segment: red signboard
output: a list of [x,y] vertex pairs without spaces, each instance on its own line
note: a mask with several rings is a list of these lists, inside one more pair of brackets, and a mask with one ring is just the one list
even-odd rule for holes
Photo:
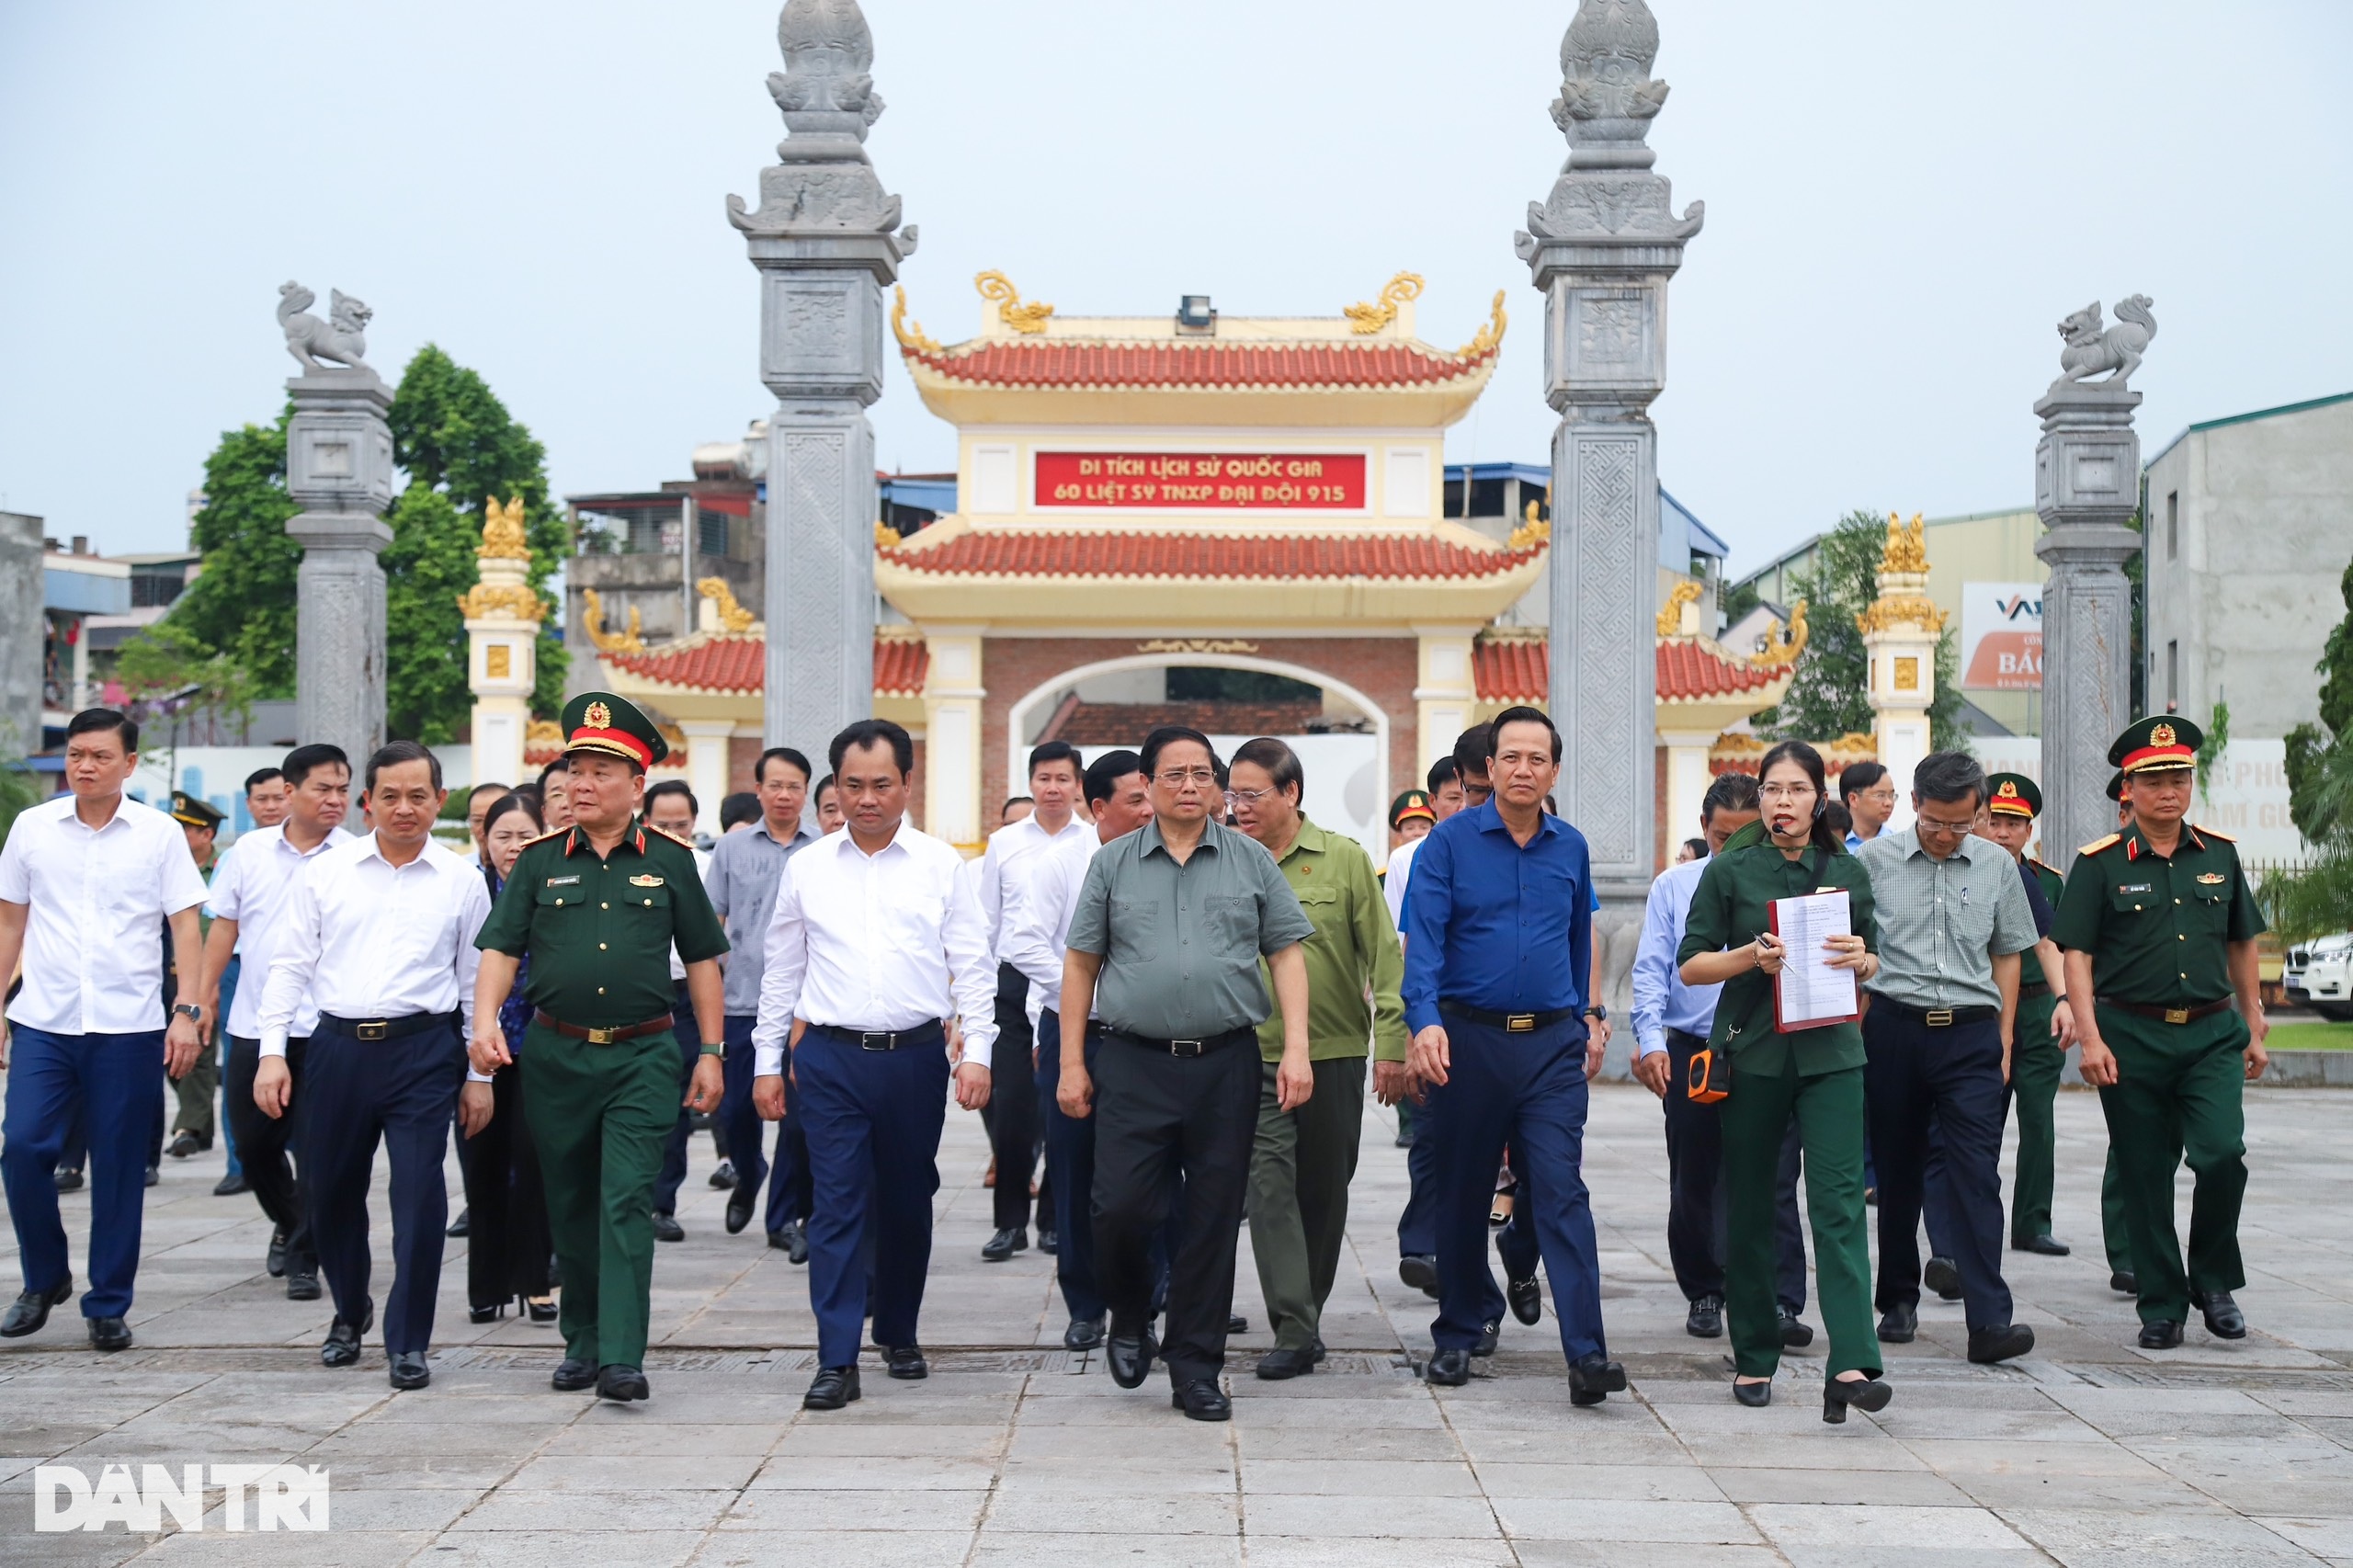
[[1040,507],[1324,510],[1363,510],[1367,506],[1366,459],[1362,453],[1199,453],[1040,451],[1036,455],[1034,504]]

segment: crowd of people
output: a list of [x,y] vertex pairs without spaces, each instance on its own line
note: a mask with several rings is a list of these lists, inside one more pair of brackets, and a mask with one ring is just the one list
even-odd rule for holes
[[[1594,931],[1601,903],[1583,836],[1552,810],[1564,740],[1541,710],[1517,706],[1470,730],[1390,812],[1397,846],[1381,858],[1308,818],[1301,757],[1273,737],[1220,755],[1202,733],[1174,725],[1093,758],[1048,740],[977,859],[908,821],[915,744],[899,725],[869,719],[832,738],[824,779],[796,749],[766,750],[705,850],[688,787],[645,778],[668,752],[658,726],[622,697],[586,692],[565,706],[563,756],[530,785],[477,784],[465,799],[471,856],[434,839],[449,794],[431,750],[393,741],[362,761],[309,744],[246,782],[256,828],[216,855],[217,810],[176,793],[166,814],[128,798],[138,727],[108,709],[72,720],[61,796],[22,813],[0,854],[0,974],[12,974],[3,1173],[25,1279],[0,1336],[32,1335],[75,1290],[57,1197],[87,1172],[92,1216],[83,1311],[93,1346],[128,1346],[144,1194],[164,1151],[165,1079],[177,1086],[173,1156],[211,1147],[217,1083],[231,1165],[216,1193],[249,1192],[272,1224],[266,1267],[292,1300],[333,1299],[322,1362],[349,1367],[379,1324],[392,1387],[425,1388],[446,1234],[465,1234],[470,1316],[555,1322],[565,1349],[553,1387],[643,1400],[651,1279],[700,1129],[713,1139],[729,1234],[753,1222],[807,1275],[820,1363],[803,1404],[827,1411],[858,1399],[862,1346],[896,1380],[927,1376],[921,1328],[949,1103],[988,1119],[994,1212],[983,1260],[1050,1252],[1074,1350],[1098,1352],[1124,1389],[1164,1369],[1185,1416],[1221,1421],[1240,1229],[1246,1217],[1273,1342],[1254,1370],[1274,1381],[1313,1373],[1344,1245],[1367,1096],[1395,1108],[1412,1187],[1397,1225],[1400,1278],[1436,1300],[1427,1378],[1460,1385],[1497,1345],[1504,1315],[1540,1323],[1547,1279],[1574,1404],[1596,1404],[1628,1385],[1607,1344],[1595,1223],[1581,1160],[1590,1088],[1611,1035]],[[2263,928],[2232,841],[2187,821],[2199,732],[2158,716],[2117,738],[2119,832],[2082,848],[2067,878],[2024,855],[2041,801],[2033,781],[1941,752],[1916,765],[1906,827],[1884,768],[1849,766],[1834,801],[1821,756],[1794,740],[1711,783],[1689,851],[1652,885],[1632,971],[1633,1075],[1664,1102],[1670,1260],[1695,1337],[1731,1337],[1737,1402],[1768,1404],[1783,1350],[1810,1345],[1806,1229],[1825,1332],[1824,1418],[1890,1403],[1881,1345],[1914,1339],[1922,1289],[1964,1302],[1970,1359],[1995,1363],[2032,1350],[2004,1279],[2000,1148],[2013,1106],[2020,1142],[2006,1219],[2009,1247],[2052,1256],[2053,1098],[2069,1048],[2100,1094],[2110,1142],[2103,1210],[2112,1286],[2137,1300],[2143,1347],[2177,1346],[2193,1306],[2216,1336],[2245,1335],[2235,1224],[2245,1176],[2240,1086],[2266,1063],[2254,942]],[[1828,1018],[1780,1004],[1792,964],[1852,979],[1855,1012]],[[1840,894],[1845,927],[1808,954],[1782,934],[1782,900]],[[381,1148],[387,1168],[392,1274],[377,1306],[367,1203]],[[2186,1259],[2175,1228],[2172,1183],[2185,1156],[2199,1184]],[[443,1167],[455,1133],[465,1208],[452,1224]]]

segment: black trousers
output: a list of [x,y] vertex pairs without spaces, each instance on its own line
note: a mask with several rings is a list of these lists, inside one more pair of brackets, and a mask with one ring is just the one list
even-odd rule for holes
[[248,1184],[258,1204],[285,1238],[289,1270],[313,1271],[317,1265],[301,1180],[304,1157],[300,1135],[307,1110],[305,1067],[309,1040],[289,1039],[285,1059],[294,1085],[285,1114],[272,1119],[255,1105],[254,1087],[260,1060],[257,1038],[234,1037],[227,1074],[229,1127]]
[[994,1189],[994,1223],[999,1229],[1026,1227],[1031,1215],[1030,1184],[1035,1171],[1039,1131],[1033,1057],[1035,1038],[1026,1014],[1028,982],[1010,964],[1003,964],[994,1012],[999,1031],[993,1056],[989,1129],[996,1173]]
[[1154,1282],[1153,1243],[1168,1217],[1181,1175],[1183,1216],[1170,1263],[1162,1356],[1175,1380],[1215,1379],[1223,1368],[1227,1321],[1231,1315],[1238,1235],[1245,1205],[1259,1103],[1261,1063],[1255,1029],[1245,1028],[1213,1039],[1199,1057],[1177,1057],[1107,1028],[1095,1072],[1096,1168],[1091,1204],[1097,1279],[1114,1337],[1140,1337],[1147,1324]]
[[[1664,1104],[1670,1190],[1668,1249],[1678,1286],[1688,1301],[1706,1296],[1724,1299],[1729,1205],[1722,1157],[1720,1104],[1693,1102],[1685,1091],[1691,1058],[1708,1043],[1700,1037],[1668,1028],[1665,1037],[1670,1061],[1670,1084]],[[1779,1304],[1793,1313],[1802,1312],[1807,1301],[1806,1266],[1802,1224],[1797,1200],[1802,1143],[1797,1121],[1792,1118],[1783,1141],[1777,1174],[1776,1211],[1777,1269],[1776,1292]]]
[[[1863,1017],[1869,1124],[1877,1169],[1880,1256],[1875,1301],[1881,1311],[1918,1301],[1920,1284],[1918,1236],[1924,1202],[1938,1205],[1932,1225],[1941,1245],[1949,1245],[1961,1278],[1967,1324],[1972,1330],[2009,1325],[2013,1299],[1999,1272],[2005,1220],[1998,1165],[2006,1108],[1998,1023],[1993,1019],[1932,1028],[1907,1011],[1876,1001]],[[1944,1156],[1943,1178],[1932,1187],[1925,1180],[1932,1127]]]
[[663,1159],[654,1187],[653,1211],[659,1214],[675,1214],[676,1195],[685,1178],[692,1128],[692,1113],[685,1108],[685,1101],[700,1052],[697,1024],[684,981],[676,983],[674,1018],[680,1060],[679,1082],[680,1106],[679,1117],[665,1143]]
[[463,1167],[465,1199],[470,1211],[467,1264],[469,1305],[479,1308],[501,1305],[520,1297],[543,1297],[551,1291],[550,1265],[552,1248],[539,1158],[525,1117],[520,1063],[511,1062],[495,1072],[491,1082],[494,1106],[493,1119],[473,1138],[460,1140],[472,1153]]

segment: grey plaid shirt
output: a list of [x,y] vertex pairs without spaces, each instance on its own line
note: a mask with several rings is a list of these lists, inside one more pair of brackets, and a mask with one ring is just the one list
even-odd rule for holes
[[1880,971],[1866,984],[1870,992],[1919,1008],[1999,1006],[2000,996],[1993,976],[1993,957],[2022,952],[2038,943],[2036,925],[2015,863],[2002,846],[1983,836],[1969,835],[1943,862],[1933,859],[1920,848],[1914,831],[1883,833],[1862,846],[1858,854],[1871,880],[1879,934]]
[[789,844],[777,841],[764,818],[743,831],[722,835],[714,847],[703,879],[708,893],[724,922],[732,951],[724,959],[724,1015],[749,1017],[756,1015],[764,973],[767,933],[785,862],[818,837],[800,827]]

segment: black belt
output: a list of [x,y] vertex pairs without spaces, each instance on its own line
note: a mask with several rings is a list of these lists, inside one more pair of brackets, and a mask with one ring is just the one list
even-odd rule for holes
[[1874,994],[1871,1002],[1872,1008],[1887,1007],[1929,1028],[1945,1028],[1997,1020],[2000,1014],[1999,1006],[1988,1006],[1924,1008]]
[[316,1032],[339,1034],[364,1040],[376,1041],[401,1039],[437,1028],[452,1026],[458,1022],[460,1014],[453,1012],[417,1014],[391,1019],[361,1020],[348,1019],[321,1013]]
[[2047,982],[2035,981],[2022,983],[2019,988],[2018,994],[2021,998],[2038,997],[2050,994],[2051,987]]
[[1528,1013],[1502,1013],[1442,1000],[1439,1004],[1440,1012],[1453,1013],[1468,1021],[1514,1033],[1530,1032],[1577,1016],[1576,1008]]
[[2194,1004],[2177,1007],[2169,1006],[2135,1003],[2103,995],[2095,998],[2098,1006],[2111,1007],[2129,1014],[2177,1025],[2211,1016],[2227,1008],[2232,1004],[2229,997],[2201,1004]]
[[942,1024],[934,1020],[906,1029],[892,1031],[863,1031],[833,1025],[811,1024],[806,1032],[823,1034],[838,1041],[865,1051],[879,1051],[944,1046],[946,1032]]
[[[1104,1033],[1104,1026],[1099,1018],[1090,1017],[1086,1021],[1085,1038],[1089,1040],[1099,1040]],[[1051,1007],[1044,1007],[1040,1009],[1040,1020],[1041,1027],[1046,1017],[1054,1017],[1059,1030],[1060,1017],[1057,1009]],[[1058,1031],[1053,1038],[1058,1045],[1059,1038]]]
[[1246,1027],[1197,1039],[1167,1039],[1143,1036],[1126,1031],[1105,1029],[1106,1038],[1121,1040],[1149,1051],[1182,1058],[1200,1057],[1212,1051],[1233,1045],[1245,1039],[1255,1043],[1257,1038],[1256,1028]]

